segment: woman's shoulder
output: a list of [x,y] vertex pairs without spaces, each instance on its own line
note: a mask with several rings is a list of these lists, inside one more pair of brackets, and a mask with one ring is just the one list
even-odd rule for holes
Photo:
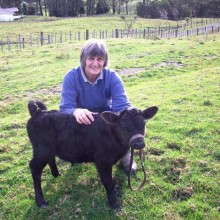
[[78,74],[80,74],[80,67],[76,67],[71,69],[63,76],[66,78],[73,78],[78,77]]
[[104,68],[104,75],[105,73],[106,77],[115,78],[120,78],[120,77],[116,71],[109,68]]

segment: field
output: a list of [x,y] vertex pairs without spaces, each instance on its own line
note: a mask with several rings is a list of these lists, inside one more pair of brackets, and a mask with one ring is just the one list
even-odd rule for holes
[[[112,210],[106,205],[106,194],[93,164],[72,165],[57,159],[58,167],[62,175],[57,178],[52,177],[47,166],[42,176],[42,183],[44,194],[50,205],[47,209],[39,209],[35,204],[32,180],[28,164],[32,155],[32,149],[26,133],[26,123],[29,118],[27,107],[28,100],[39,99],[45,102],[49,109],[58,109],[60,97],[61,85],[64,74],[70,69],[78,64],[80,49],[83,42],[74,42],[13,51],[0,56],[0,115],[0,219],[54,219],[150,219],[178,220],[189,219],[205,219],[216,220],[220,219],[220,138],[220,101],[219,89],[220,83],[220,41],[219,34],[178,39],[161,40],[127,39],[112,39],[106,41],[110,54],[110,67],[118,71],[124,81],[128,97],[134,106],[142,109],[154,105],[159,106],[159,112],[151,121],[147,122],[146,157],[145,165],[149,174],[147,184],[143,190],[139,192],[130,191],[127,184],[127,177],[116,164],[114,168],[114,175],[122,190],[122,209],[119,213]],[[141,180],[141,174],[138,174],[137,181]]]

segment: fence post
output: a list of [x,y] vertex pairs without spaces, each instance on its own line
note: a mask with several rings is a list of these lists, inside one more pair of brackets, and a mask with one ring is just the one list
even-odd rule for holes
[[179,36],[178,35],[178,29],[176,29],[175,32],[175,37]]
[[12,51],[11,50],[10,40],[8,36],[7,37],[7,41],[8,47],[8,51]]
[[32,39],[32,34],[30,32],[30,45],[32,48],[33,44]]
[[55,33],[55,45],[57,41],[57,33]]
[[40,38],[41,46],[44,45],[44,33],[42,32],[40,32]]
[[51,34],[51,44],[53,44],[53,33],[51,32],[50,36]]
[[51,38],[49,33],[48,36],[48,44],[51,44]]
[[78,41],[80,41],[80,31],[78,31]]
[[1,46],[2,54],[4,52],[3,47],[3,41],[1,41]]
[[18,39],[19,45],[19,49],[21,49],[21,37],[19,33]]
[[144,29],[143,36],[144,40],[146,35],[146,30]]
[[22,38],[22,47],[24,50],[25,46],[25,38]]
[[115,29],[115,37],[118,38],[119,36],[118,29]]
[[89,38],[89,30],[86,30],[86,40],[90,39]]
[[62,30],[60,33],[60,43],[62,43],[62,37],[63,39],[62,34]]
[[72,41],[72,31],[70,31],[70,41]]

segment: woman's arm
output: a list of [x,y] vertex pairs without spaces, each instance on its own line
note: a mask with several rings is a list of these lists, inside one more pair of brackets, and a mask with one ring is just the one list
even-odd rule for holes
[[72,69],[69,73],[64,76],[64,78],[62,88],[60,106],[60,111],[65,113],[73,115],[73,113],[75,110],[77,106],[76,100],[77,96],[77,83],[74,77],[73,78],[73,73],[71,74],[72,71],[75,71],[73,70]]

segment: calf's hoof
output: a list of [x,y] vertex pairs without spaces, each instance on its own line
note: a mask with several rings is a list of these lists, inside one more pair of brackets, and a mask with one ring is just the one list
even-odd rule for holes
[[41,208],[47,208],[49,206],[44,204],[39,207]]
[[38,204],[39,208],[47,208],[48,206],[48,202],[44,202],[40,204]]

